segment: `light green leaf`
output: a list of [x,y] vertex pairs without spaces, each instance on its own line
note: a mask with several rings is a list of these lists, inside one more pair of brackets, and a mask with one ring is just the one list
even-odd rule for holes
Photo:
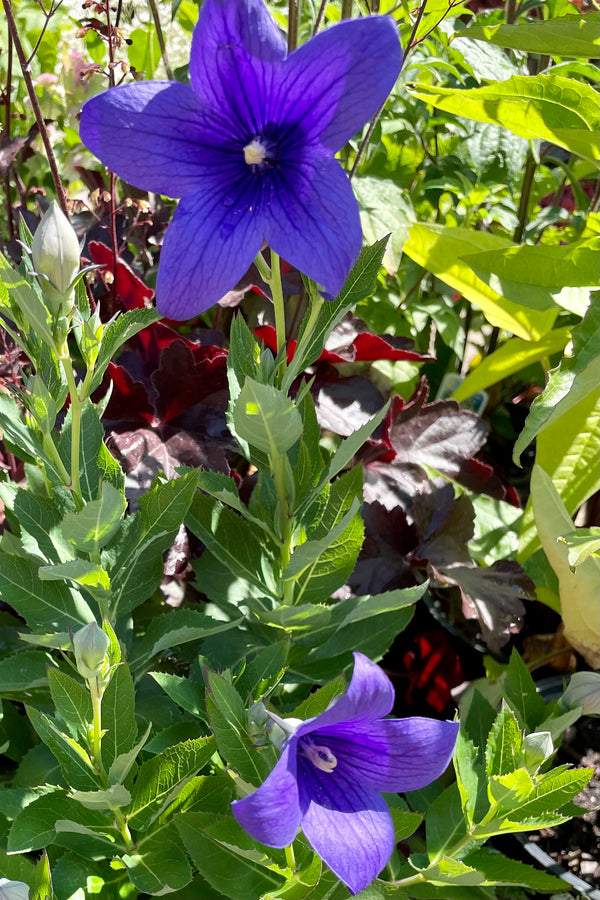
[[579,15],[559,16],[543,21],[531,21],[509,25],[494,25],[472,26],[456,34],[455,39],[470,38],[489,42],[500,47],[557,57],[596,58],[600,55],[600,39],[599,34],[600,14],[590,11],[584,16]]
[[152,79],[161,59],[160,46],[155,28],[149,25],[144,28],[136,28],[129,32],[127,52],[129,63],[140,75],[144,75],[146,79]]
[[49,748],[57,760],[67,783],[77,790],[94,790],[98,788],[97,778],[90,758],[86,750],[79,745],[76,741],[61,731],[50,717],[32,707],[28,707],[27,712],[31,723],[42,740]]
[[116,355],[118,349],[128,340],[144,328],[154,323],[160,318],[155,309],[137,308],[123,313],[115,320],[108,324],[104,330],[100,350],[94,371],[94,375],[90,388],[90,394],[100,385],[105,372],[110,362]]
[[[502,775],[491,775],[488,784],[488,792],[490,801],[498,806],[497,814],[500,818],[511,815],[512,819],[520,818],[518,811],[534,789],[534,783],[526,768],[519,768]],[[480,826],[485,829],[485,825]]]
[[493,353],[482,359],[452,394],[452,398],[461,402],[479,391],[497,383],[528,366],[564,349],[570,337],[571,327],[562,327],[548,332],[538,341],[526,341],[516,337],[511,338]]
[[507,705],[503,705],[492,727],[486,747],[486,770],[488,775],[503,775],[513,772],[519,765],[522,736],[518,724],[512,711]]
[[275,764],[274,748],[270,748],[259,752],[249,734],[245,708],[242,699],[235,689],[224,677],[212,672],[208,674],[207,698],[206,703],[210,722],[220,752],[231,766],[247,781],[256,786],[263,782]]
[[559,590],[562,616],[565,630],[565,636],[572,646],[580,652],[593,669],[600,667],[600,560],[590,557],[573,572],[569,566],[567,545],[557,540],[560,536],[573,530],[573,523],[549,475],[539,466],[535,464],[531,479],[531,492],[533,512],[541,543],[548,559],[559,580]]
[[591,556],[598,557],[600,549],[600,529],[597,525],[590,528],[578,528],[573,531],[559,537],[558,540],[566,544],[568,548],[568,560],[569,566],[573,572],[578,565]]
[[421,871],[428,882],[436,884],[465,885],[477,885],[482,884],[485,880],[485,876],[480,872],[461,861],[444,856],[440,860]]
[[106,571],[100,566],[87,560],[78,558],[54,565],[40,567],[38,571],[39,577],[42,581],[61,581],[66,580],[86,588],[96,597],[108,594],[110,587],[110,580]]
[[52,697],[57,713],[68,729],[72,737],[76,739],[87,738],[88,728],[92,721],[92,706],[89,692],[78,682],[58,669],[49,668],[47,675]]
[[250,445],[274,458],[283,455],[300,438],[303,428],[300,413],[286,394],[272,386],[262,384],[247,377],[240,394],[233,406],[233,422],[237,436]]
[[482,281],[462,259],[468,255],[489,250],[506,250],[514,245],[510,240],[488,232],[465,228],[421,223],[415,223],[411,227],[404,251],[417,263],[467,298],[470,302],[479,307],[490,324],[510,332],[527,341],[537,341],[550,330],[557,316],[558,308],[532,309],[505,298]]
[[541,892],[551,892],[562,893],[565,883],[555,876],[550,875],[524,863],[512,860],[495,850],[486,847],[469,854],[464,859],[465,863],[483,873],[485,877],[485,884],[495,884],[518,885]]
[[109,683],[105,691],[102,702],[102,725],[104,733],[101,746],[102,758],[105,769],[109,770],[118,757],[128,753],[136,743],[137,735],[137,726],[135,716],[135,695],[132,677],[127,664],[120,664],[113,672]]
[[94,551],[108,543],[118,528],[126,509],[126,501],[123,493],[115,489],[109,482],[105,481],[102,485],[102,494],[101,499],[88,502],[81,511],[67,513],[62,522],[61,530],[64,538],[79,550],[86,553]]
[[600,122],[600,111],[597,92],[586,83],[549,74],[534,76],[514,76],[505,81],[488,84],[483,87],[463,90],[424,84],[407,84],[406,88],[409,94],[444,111],[483,122],[492,122],[510,130],[521,137],[549,141],[595,163],[600,156],[597,139]]
[[121,784],[114,784],[105,790],[91,791],[71,791],[69,795],[70,797],[83,805],[86,809],[97,810],[113,810],[116,808],[127,806],[131,801],[131,793]]
[[117,756],[111,766],[108,772],[108,781],[109,785],[118,784],[124,781],[131,770],[138,756],[145,744],[152,728],[152,723],[148,723],[146,730],[140,739],[130,750]]

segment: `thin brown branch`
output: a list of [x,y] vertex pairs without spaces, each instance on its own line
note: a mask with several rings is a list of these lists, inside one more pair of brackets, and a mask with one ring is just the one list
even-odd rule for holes
[[155,27],[161,55],[167,77],[170,80],[174,80],[174,76],[170,64],[167,53],[166,43],[165,41],[156,0],[148,0]]
[[65,191],[62,182],[46,125],[42,114],[18,32],[11,5],[10,0],[2,0],[8,23],[8,27],[20,65],[23,77],[46,153],[57,196],[58,203],[65,216],[69,217]]

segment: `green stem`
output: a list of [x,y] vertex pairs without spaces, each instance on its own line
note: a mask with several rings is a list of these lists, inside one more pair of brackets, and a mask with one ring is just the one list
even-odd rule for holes
[[295,853],[294,855],[293,845],[289,844],[284,848],[285,852],[285,857],[287,866],[294,872],[296,868]]
[[97,678],[93,678],[88,681],[91,696],[93,717],[92,724],[92,754],[96,769],[103,779],[106,779],[101,754],[102,721],[101,715],[102,692],[99,688]]
[[277,353],[280,354],[285,347],[286,339],[285,310],[281,277],[280,264],[280,257],[271,249],[271,272],[270,285],[273,299],[275,319],[277,346]]
[[115,817],[115,823],[122,837],[127,849],[131,850],[135,848],[135,844],[132,837],[125,817],[119,808],[113,808],[112,811]]
[[44,451],[55,466],[62,480],[66,486],[69,486],[71,482],[71,476],[64,465],[57,448],[49,432],[45,432],[42,439]]
[[406,886],[414,884],[421,883],[427,880],[423,874],[418,873],[412,876],[399,880],[393,882],[394,887],[402,886]]
[[282,602],[287,605],[291,605],[293,600],[293,580],[283,580],[283,573],[287,567],[291,557],[293,528],[286,486],[283,456],[278,456],[271,459],[271,463],[274,483],[279,503],[279,508],[281,516],[281,535],[280,539],[281,555],[282,589]]
[[81,494],[80,475],[81,412],[82,404],[78,392],[70,357],[61,354],[60,358],[66,378],[70,396],[71,412],[71,487],[75,501],[79,508],[83,508],[83,499]]

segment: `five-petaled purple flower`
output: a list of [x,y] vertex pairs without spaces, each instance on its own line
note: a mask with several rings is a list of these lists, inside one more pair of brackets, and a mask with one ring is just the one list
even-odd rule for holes
[[181,320],[207,309],[231,289],[244,274],[264,243],[335,296],[339,291],[362,246],[358,208],[349,181],[333,155],[360,129],[386,98],[399,73],[402,56],[393,19],[377,16],[341,23],[317,35],[287,57],[284,39],[261,0],[205,0],[193,36],[190,64],[190,86],[173,82],[150,81],[115,87],[89,100],[82,109],[80,137],[105,165],[136,187],[181,199],[164,239],[156,289],[159,313]]
[[360,653],[355,653],[354,672],[347,692],[322,714],[301,724],[284,743],[280,759],[266,781],[251,795],[233,803],[233,813],[238,822],[257,840],[270,846],[283,847],[292,842],[299,826],[316,852],[353,893],[358,893],[374,879],[388,862],[394,849],[394,829],[390,812],[379,792],[401,792],[414,790],[429,784],[445,770],[452,756],[459,727],[458,723],[423,718],[393,719],[384,718],[392,709],[394,697],[392,684],[380,668]]

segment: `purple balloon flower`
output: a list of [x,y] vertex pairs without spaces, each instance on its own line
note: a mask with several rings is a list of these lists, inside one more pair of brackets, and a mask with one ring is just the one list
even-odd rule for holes
[[280,759],[264,783],[251,795],[233,803],[233,813],[238,822],[257,840],[267,845],[281,848],[292,842],[299,826],[315,851],[353,893],[358,893],[372,881],[389,861],[395,845],[393,822],[388,808],[379,792],[401,792],[414,790],[429,784],[445,770],[452,756],[459,727],[458,723],[423,718],[385,719],[393,706],[394,694],[392,684],[380,668],[360,653],[354,653],[354,671],[347,692],[322,714],[301,724],[284,743]]
[[156,288],[158,310],[170,318],[185,319],[210,307],[239,281],[264,243],[334,295],[338,293],[360,251],[362,237],[357,204],[343,169],[333,156],[377,110],[392,88],[400,70],[401,52],[393,19],[377,17],[348,21],[327,29],[287,56],[284,39],[261,0],[204,0],[193,37],[190,64],[190,87],[181,83],[150,81],[115,87],[87,101],[82,110],[80,137],[106,166],[138,188],[181,199],[165,237]]

